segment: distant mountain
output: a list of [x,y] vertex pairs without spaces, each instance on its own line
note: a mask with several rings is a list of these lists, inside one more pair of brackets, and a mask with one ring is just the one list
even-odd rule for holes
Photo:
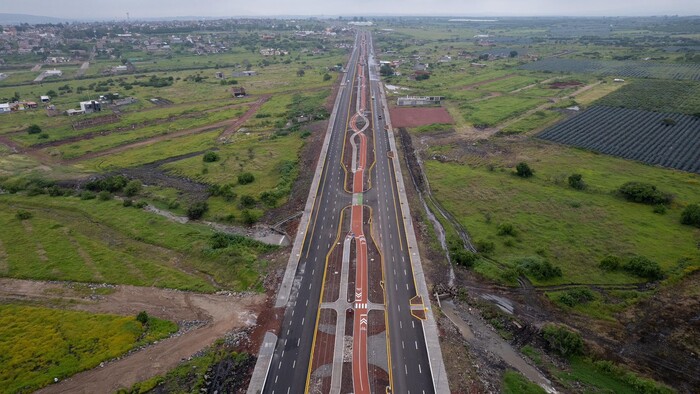
[[66,22],[66,19],[51,17],[31,15],[22,14],[18,14],[0,13],[0,25],[15,25],[23,23],[33,24],[50,23],[57,23]]

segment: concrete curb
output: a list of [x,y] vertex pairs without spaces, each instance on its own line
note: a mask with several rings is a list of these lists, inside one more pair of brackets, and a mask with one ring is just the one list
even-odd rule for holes
[[247,394],[260,394],[264,388],[265,381],[270,368],[278,337],[273,332],[267,332],[265,335],[264,340],[259,352],[257,362],[247,390]]

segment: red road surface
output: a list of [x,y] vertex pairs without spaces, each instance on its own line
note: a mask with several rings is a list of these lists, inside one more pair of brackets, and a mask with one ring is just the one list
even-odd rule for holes
[[[363,232],[363,206],[360,200],[354,199],[352,210],[352,233],[355,239],[356,255],[356,287],[355,292],[353,336],[353,378],[354,392],[358,394],[370,393],[367,352],[368,291],[367,241]],[[361,194],[364,190],[364,174],[367,158],[367,137],[357,126],[357,120],[361,117],[367,122],[363,114],[366,108],[366,79],[364,65],[367,61],[366,50],[366,43],[363,38],[361,45],[361,51],[358,74],[360,79],[359,112],[352,117],[350,125],[355,134],[360,136],[359,161],[353,176],[353,194]]]

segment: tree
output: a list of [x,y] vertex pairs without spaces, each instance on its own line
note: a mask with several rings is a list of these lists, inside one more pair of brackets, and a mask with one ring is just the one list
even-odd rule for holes
[[467,267],[471,267],[475,263],[478,258],[476,254],[470,251],[463,249],[455,250],[449,252],[453,260],[457,265]]
[[253,196],[247,195],[242,195],[240,199],[240,203],[243,208],[250,208],[255,206],[257,202],[255,198]]
[[329,73],[325,73],[323,76],[323,81],[328,81],[332,79],[331,75]]
[[700,228],[700,204],[689,204],[683,211],[681,215],[681,223],[685,225],[692,225]]
[[204,214],[208,211],[208,204],[205,202],[196,202],[188,207],[187,211],[187,215],[190,220],[196,220],[202,218]]
[[523,178],[527,178],[532,177],[534,173],[527,163],[523,162],[521,162],[517,164],[516,169],[516,175]]
[[627,182],[618,189],[618,193],[622,195],[628,201],[653,205],[662,204],[670,204],[674,197],[670,194],[662,192],[653,185],[651,184],[640,182]]
[[514,58],[518,56],[518,52],[514,50],[511,50],[509,54],[510,58]]
[[587,185],[586,184],[583,180],[581,174],[573,174],[568,177],[568,182],[569,186],[577,190],[582,190],[586,189]]
[[296,74],[297,74],[298,77],[302,77],[306,74],[305,73],[304,69],[299,69]]
[[393,69],[390,65],[386,64],[383,64],[380,69],[380,75],[385,76],[391,76],[394,74],[394,70]]
[[126,186],[124,188],[124,192],[128,197],[132,197],[139,193],[140,192],[142,187],[141,182],[136,180],[133,180],[128,182]]
[[56,97],[57,95],[57,94],[54,90],[51,90],[47,91],[46,95],[50,97]]
[[42,131],[41,127],[35,124],[31,124],[27,129],[28,134],[40,134]]

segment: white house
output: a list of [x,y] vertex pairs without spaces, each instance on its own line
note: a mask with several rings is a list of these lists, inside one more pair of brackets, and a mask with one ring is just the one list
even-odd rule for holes
[[0,103],[0,114],[8,113],[11,112],[10,104],[8,103]]
[[87,114],[101,111],[101,103],[93,100],[94,101],[88,101],[80,102],[80,106],[81,110],[82,111]]

